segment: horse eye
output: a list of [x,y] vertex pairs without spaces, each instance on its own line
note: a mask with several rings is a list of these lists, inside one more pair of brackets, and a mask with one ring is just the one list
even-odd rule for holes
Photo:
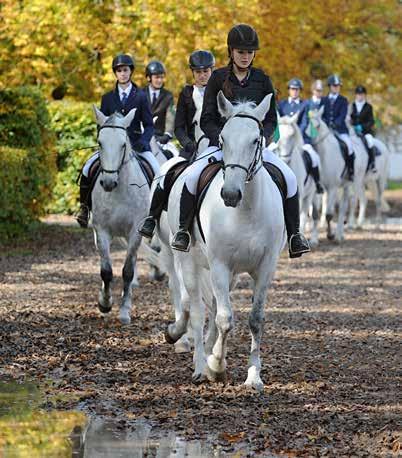
[[259,139],[260,138],[256,138],[253,142],[253,144],[257,144]]

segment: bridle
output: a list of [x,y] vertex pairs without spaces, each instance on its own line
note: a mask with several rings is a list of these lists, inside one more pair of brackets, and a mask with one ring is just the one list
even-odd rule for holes
[[[125,163],[126,151],[126,147],[127,141],[124,145],[124,150],[121,162],[117,170],[109,170],[104,168],[102,164],[101,154],[99,155],[100,163],[100,172],[111,174],[115,173],[119,174],[122,168]],[[125,131],[126,135],[126,140],[127,138],[127,129],[124,127],[120,126],[108,125],[104,125],[98,129],[98,141],[99,139],[99,131],[105,128],[112,128],[121,129]]]
[[[240,164],[233,164],[231,163],[227,164],[223,164],[223,174],[225,174],[225,170],[229,168],[240,168],[246,172],[246,183],[251,181],[257,173],[262,166],[262,160],[261,162],[262,154],[262,149],[264,136],[263,133],[263,126],[261,121],[251,115],[243,113],[239,113],[234,115],[231,119],[237,117],[250,119],[254,121],[258,124],[260,135],[257,143],[256,148],[253,159],[249,167],[247,168]],[[221,141],[219,146],[222,150],[223,141]]]
[[[312,143],[313,145],[317,145],[321,143],[324,140],[331,134],[331,130],[329,129],[328,128],[328,133],[322,137],[322,138],[317,141],[313,141],[313,137],[312,139]],[[319,123],[318,127],[313,126],[317,131],[318,132],[321,126],[321,123]],[[310,122],[311,124],[311,119]]]
[[[291,147],[290,149],[289,147],[289,153],[285,155],[279,155],[280,159],[282,159],[285,163],[289,164],[292,158],[294,149],[295,149],[295,145],[294,144],[296,139],[294,138],[292,142]],[[296,137],[295,136],[296,132],[294,130],[292,136]],[[279,141],[278,144],[280,141],[279,139]]]

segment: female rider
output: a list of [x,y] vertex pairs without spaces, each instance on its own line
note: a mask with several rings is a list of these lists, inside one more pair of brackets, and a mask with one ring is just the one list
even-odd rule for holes
[[[217,95],[221,89],[224,93],[226,98],[233,102],[245,99],[259,104],[267,94],[275,93],[270,78],[262,71],[252,67],[255,51],[259,49],[259,40],[256,32],[251,26],[244,24],[238,24],[230,30],[227,41],[229,58],[228,66],[214,71],[208,83],[205,94],[201,119],[201,128],[210,141],[211,153],[218,147],[220,133],[225,121],[219,114],[217,103]],[[263,160],[272,163],[282,171],[287,183],[287,196],[284,206],[285,220],[288,237],[290,258],[299,257],[304,253],[309,252],[310,248],[307,240],[299,231],[299,201],[296,177],[289,167],[266,147],[263,152]],[[195,212],[196,200],[195,194],[199,177],[203,169],[208,165],[210,154],[194,162],[186,171],[186,181],[181,195],[179,231],[175,235],[171,245],[175,250],[189,251],[191,241],[190,230]],[[277,124],[276,105],[273,97],[268,113],[263,121],[264,137],[268,146]],[[222,150],[218,149],[212,156],[217,160],[223,160]],[[210,153],[208,148],[205,153]]]

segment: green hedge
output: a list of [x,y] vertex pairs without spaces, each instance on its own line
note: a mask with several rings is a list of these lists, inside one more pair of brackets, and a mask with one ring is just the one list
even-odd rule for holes
[[96,145],[96,125],[91,104],[80,102],[68,101],[64,101],[50,102],[49,107],[51,128],[56,135],[57,142],[56,146],[58,171],[52,199],[47,208],[49,212],[58,213],[73,213],[78,210],[79,202],[79,190],[76,180],[78,173],[86,159],[92,154],[95,149],[83,149],[91,146]]
[[56,170],[56,157],[54,149],[54,137],[50,130],[48,113],[46,101],[37,89],[25,87],[7,89],[0,92],[0,184],[1,188],[0,197],[0,236],[6,239],[24,231],[27,226],[38,219],[44,212],[45,206],[49,200]]

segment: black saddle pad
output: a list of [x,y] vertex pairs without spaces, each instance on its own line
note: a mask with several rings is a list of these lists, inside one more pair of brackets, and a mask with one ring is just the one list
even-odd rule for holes
[[281,194],[283,202],[284,202],[287,196],[287,186],[286,181],[283,174],[280,169],[271,163],[265,162],[264,161],[264,166],[270,175],[272,179],[277,186]]
[[136,158],[138,159],[138,162],[144,174],[148,184],[150,188],[151,187],[154,177],[154,175],[153,170],[151,165],[144,157],[139,154],[136,154]]

